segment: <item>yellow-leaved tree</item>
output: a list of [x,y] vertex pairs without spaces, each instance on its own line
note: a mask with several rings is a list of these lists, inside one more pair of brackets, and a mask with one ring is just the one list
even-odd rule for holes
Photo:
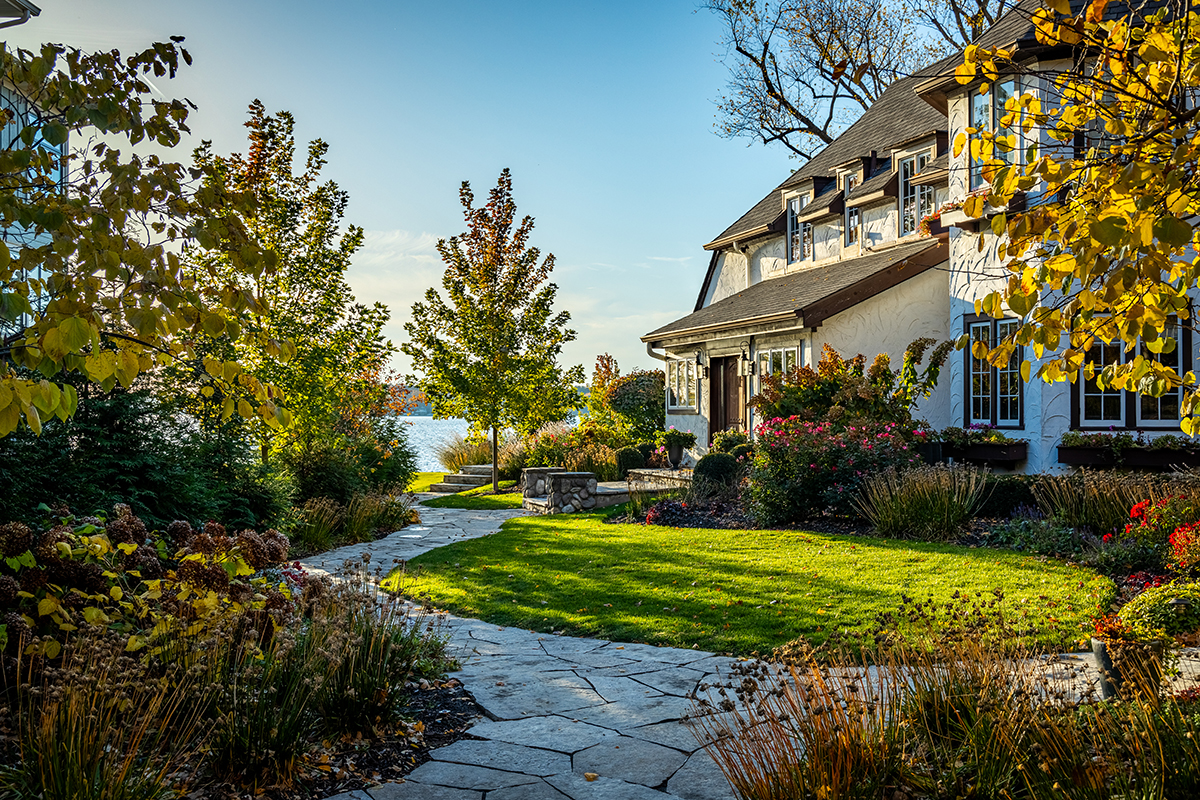
[[[1200,2],[1192,0],[1147,4],[1045,0],[1045,7],[1031,11],[1037,43],[1017,49],[967,47],[956,75],[961,84],[1024,72],[1038,76],[1039,88],[1011,98],[994,130],[967,128],[953,143],[956,158],[967,148],[990,187],[965,199],[964,210],[972,217],[988,219],[1009,274],[1006,287],[977,301],[977,312],[1001,318],[1004,304],[1022,320],[1014,334],[990,349],[977,342],[975,356],[1006,364],[1016,345],[1031,347],[1039,363],[1034,375],[1050,381],[1096,379],[1101,387],[1161,396],[1182,390],[1181,425],[1188,435],[1200,431],[1196,373],[1177,371],[1170,356],[1181,344],[1171,332],[1193,323],[1189,294],[1200,285],[1196,216],[1200,211]],[[1115,345],[1128,355],[1119,359],[1101,357]],[[1012,155],[1017,141],[1034,142],[1016,158]],[[1025,361],[1021,373],[1029,381],[1032,362]]]

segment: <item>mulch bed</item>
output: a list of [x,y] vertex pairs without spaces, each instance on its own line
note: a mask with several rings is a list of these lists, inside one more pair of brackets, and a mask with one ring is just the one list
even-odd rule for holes
[[[869,522],[859,517],[826,515],[788,526],[761,526],[735,501],[718,499],[710,501],[694,501],[664,500],[657,503],[644,515],[621,514],[609,517],[604,521],[615,524],[653,524],[671,527],[750,530],[766,528],[771,529],[791,529],[838,535],[877,536]],[[1005,520],[988,518],[975,518],[954,544],[969,546],[984,546],[989,532]]]
[[240,791],[228,786],[208,786],[186,795],[197,800],[315,800],[400,779],[430,759],[429,751],[465,738],[467,728],[484,713],[457,679],[427,683],[428,689],[413,689],[400,713],[409,723],[376,738],[346,737],[342,740],[324,742],[322,748],[309,755],[295,784],[290,787],[273,787],[260,792]]

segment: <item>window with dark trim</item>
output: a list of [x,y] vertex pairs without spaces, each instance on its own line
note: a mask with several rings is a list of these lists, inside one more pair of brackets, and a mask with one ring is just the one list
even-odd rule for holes
[[[989,425],[1000,428],[1018,429],[1024,427],[1024,399],[1020,368],[1023,358],[1023,348],[1018,345],[1004,365],[994,366],[985,359],[976,358],[969,347],[964,354],[966,360],[965,425]],[[964,325],[972,343],[981,342],[990,349],[1015,332],[1019,323],[1015,320],[994,320],[970,315]]]
[[799,223],[796,219],[797,215],[808,203],[809,197],[805,195],[789,200],[788,205],[788,250],[787,257],[788,263],[810,260],[813,254],[813,232],[811,223]]
[[[1022,111],[1014,111],[1008,125],[1004,125],[1003,121],[1007,114],[1006,105],[1010,98],[1019,97],[1022,93],[1020,83],[1016,78],[1009,78],[990,85],[986,94],[977,89],[972,90],[969,96],[969,125],[979,131],[995,132],[1012,148],[1005,151],[997,140],[994,150],[995,157],[1009,164],[1024,164],[1023,147],[1026,141],[1022,131]],[[987,184],[982,175],[982,164],[972,160],[970,171],[970,190],[983,188]]]
[[1082,374],[1072,389],[1072,428],[1171,428],[1177,428],[1182,397],[1182,387],[1158,397],[1106,387],[1101,390],[1097,377],[1103,368],[1108,365],[1128,362],[1139,354],[1155,358],[1181,375],[1191,369],[1191,330],[1185,326],[1180,326],[1177,318],[1170,316],[1161,335],[1175,340],[1175,346],[1170,353],[1151,354],[1144,344],[1127,351],[1121,341],[1108,343],[1098,340],[1094,343],[1089,354],[1089,361],[1094,364],[1093,378],[1088,379]]
[[933,212],[934,196],[933,187],[928,185],[914,185],[911,180],[926,167],[930,160],[930,154],[926,152],[904,159],[900,162],[899,179],[900,185],[901,237],[918,231],[919,221]]

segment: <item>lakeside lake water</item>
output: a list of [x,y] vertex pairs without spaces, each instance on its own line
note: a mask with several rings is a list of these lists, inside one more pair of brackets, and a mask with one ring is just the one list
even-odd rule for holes
[[432,417],[410,416],[403,419],[411,424],[409,431],[409,440],[418,454],[417,469],[423,472],[441,472],[443,468],[434,453],[436,447],[444,442],[456,433],[465,437],[468,430],[468,423],[462,419],[436,419]]

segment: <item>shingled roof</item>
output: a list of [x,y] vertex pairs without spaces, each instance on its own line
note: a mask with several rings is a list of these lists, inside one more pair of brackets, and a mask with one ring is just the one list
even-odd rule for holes
[[801,317],[808,328],[818,326],[824,319],[947,260],[949,247],[943,239],[924,238],[858,257],[759,282],[738,293],[712,304],[643,336],[641,341],[652,342],[759,322],[773,318]]
[[916,98],[914,88],[921,78],[915,76],[898,80],[889,86],[875,103],[841,135],[796,171],[764,198],[707,245],[705,249],[715,249],[741,237],[749,237],[770,232],[768,228],[779,225],[778,220],[784,216],[780,191],[798,184],[809,178],[832,176],[836,167],[854,159],[870,155],[872,151],[883,153],[894,144],[928,133],[947,129],[945,116]]

